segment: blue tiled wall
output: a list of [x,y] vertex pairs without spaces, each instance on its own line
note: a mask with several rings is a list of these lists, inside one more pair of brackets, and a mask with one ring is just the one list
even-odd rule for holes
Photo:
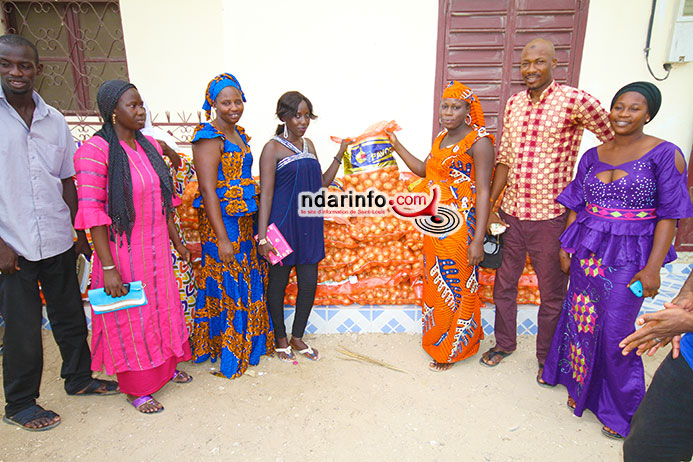
[[[316,306],[312,311],[306,331],[310,334],[345,333],[364,333],[368,332],[389,333],[402,333],[406,332],[417,333],[421,332],[421,308],[417,305],[352,305],[350,306]],[[688,275],[693,269],[693,264],[672,263],[661,269],[661,286],[657,297],[645,299],[641,312],[652,312],[661,309],[664,302],[674,298]],[[518,308],[517,331],[520,335],[524,334],[537,335],[537,305],[520,305]],[[482,323],[486,335],[492,334],[495,314],[492,303],[481,309]],[[294,315],[294,308],[289,306],[285,311],[285,321],[290,330]],[[44,312],[43,327],[50,328]],[[90,312],[87,308],[87,317],[89,328],[91,328]]]

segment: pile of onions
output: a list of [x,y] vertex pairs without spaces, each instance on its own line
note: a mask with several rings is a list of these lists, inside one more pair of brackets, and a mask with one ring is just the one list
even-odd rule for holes
[[422,254],[417,255],[402,243],[399,239],[385,243],[369,244],[363,245],[358,253],[357,258],[348,268],[348,274],[353,275],[358,275],[363,271],[371,268],[375,266],[384,266],[391,267],[392,265],[409,264],[415,264],[422,256]]
[[[518,304],[540,304],[540,296],[536,274],[530,260],[527,255],[524,269],[518,284],[518,295],[516,300]],[[483,302],[488,302],[493,303],[493,288],[495,277],[495,269],[480,268],[479,273],[479,291],[480,297]]]
[[379,287],[354,295],[349,296],[356,303],[364,305],[382,304],[386,305],[391,304],[395,305],[402,304],[418,304],[420,300],[419,290],[407,281],[399,284]]
[[[422,236],[412,226],[410,222],[390,216],[382,217],[356,217],[325,220],[325,244],[326,258],[319,264],[318,283],[315,305],[386,304],[420,304],[423,277]],[[405,186],[417,177],[407,173],[400,174],[396,167],[389,167],[373,172],[349,175],[335,181],[336,187],[343,185],[361,191],[373,187],[390,195],[407,190]],[[197,213],[192,204],[198,189],[198,183],[192,180],[186,187],[182,197],[183,203],[178,209],[184,236],[195,258],[200,255],[200,238]],[[535,272],[528,257],[519,284],[517,302],[523,304],[540,304],[540,299]],[[495,277],[495,270],[479,268],[479,293],[482,301],[493,303],[493,285]],[[296,291],[295,271],[291,273],[285,304],[295,305]],[[192,264],[197,279],[202,278],[199,261]]]
[[531,304],[540,305],[541,301],[539,291],[537,287],[519,287],[518,289],[517,304]]
[[422,251],[423,247],[423,241],[419,233],[408,233],[405,237],[404,242],[412,251],[417,252]]
[[187,184],[181,199],[182,199],[182,203],[177,209],[181,222],[181,226],[186,242],[191,244],[200,242],[199,228],[197,211],[193,206],[193,202],[198,190],[198,181],[192,181]]
[[419,234],[415,230],[409,221],[399,219],[391,216],[385,217],[358,217],[352,218],[351,224],[348,228],[347,231],[352,238],[358,241],[367,242],[376,242],[380,243],[394,241],[399,239],[407,233],[412,233],[414,239],[422,240]]
[[[409,221],[397,219],[393,216],[379,217],[353,217],[324,221],[326,258],[319,264],[318,281],[315,304],[419,304],[422,283],[421,278],[423,271],[422,238]],[[353,189],[361,192],[373,188],[390,196],[407,190],[406,186],[414,177],[403,181],[397,167],[386,167],[370,172],[347,175],[342,179],[336,179],[333,186],[337,189]],[[291,273],[285,304],[295,303],[297,287],[295,273]]]
[[[325,244],[326,248],[330,247],[343,248],[354,248],[358,246],[358,244],[351,236],[348,231],[349,226],[344,226],[344,224],[333,221],[326,221],[324,223],[324,228]],[[349,219],[347,218],[347,223],[350,223]]]
[[[344,295],[338,295],[328,296],[316,295],[314,305],[319,306],[342,305],[351,305],[353,302],[348,296]],[[285,304],[295,306],[296,302],[296,294],[287,294],[285,298]]]
[[344,177],[343,183],[345,189],[353,189],[360,192],[373,188],[388,195],[393,195],[398,192],[406,192],[406,183],[400,181],[400,175],[397,166],[392,166],[369,172],[351,174]]
[[353,263],[358,260],[359,256],[358,249],[341,248],[329,246],[331,247],[325,247],[325,257],[320,264],[321,268],[329,269],[344,268],[344,267]]

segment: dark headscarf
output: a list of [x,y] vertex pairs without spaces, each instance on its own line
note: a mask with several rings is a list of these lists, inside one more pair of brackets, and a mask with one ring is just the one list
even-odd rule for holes
[[[114,111],[121,96],[128,90],[135,87],[132,83],[116,80],[110,80],[103,83],[100,87],[97,94],[97,104],[104,123],[102,127],[95,135],[104,139],[109,144],[108,163],[108,213],[112,221],[109,238],[115,242],[117,236],[125,234],[129,243],[136,214],[134,208],[132,188],[132,178],[127,154],[122,146],[114,129],[112,117]],[[172,209],[173,184],[166,165],[162,157],[149,140],[137,130],[135,134],[135,139],[144,150],[153,168],[159,177],[162,197],[162,212],[168,216]]]
[[637,92],[644,96],[648,105],[648,112],[650,117],[650,121],[653,119],[659,110],[661,105],[661,93],[657,86],[651,83],[642,81],[638,81],[626,85],[619,90],[615,95],[612,100],[610,107],[612,110],[619,96],[627,92]]

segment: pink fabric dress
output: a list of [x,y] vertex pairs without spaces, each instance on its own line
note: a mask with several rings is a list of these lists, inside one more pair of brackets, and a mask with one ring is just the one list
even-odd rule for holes
[[[128,156],[132,179],[133,199],[136,216],[129,246],[125,236],[117,237],[117,243],[109,241],[111,253],[123,282],[144,281],[148,305],[97,315],[92,312],[92,370],[104,370],[108,375],[117,374],[121,392],[137,396],[147,395],[156,392],[173,376],[177,362],[190,360],[191,354],[182,306],[172,264],[166,216],[162,212],[161,190],[159,180],[143,148],[137,143],[137,151],[120,142]],[[108,144],[104,139],[94,136],[83,144],[75,154],[75,163],[79,207],[75,222],[75,229],[85,229],[112,223],[107,211],[108,159]],[[104,287],[102,264],[98,255],[93,253],[91,289]],[[161,153],[160,147],[154,139],[147,137]],[[173,206],[180,204],[180,198],[174,197]]]

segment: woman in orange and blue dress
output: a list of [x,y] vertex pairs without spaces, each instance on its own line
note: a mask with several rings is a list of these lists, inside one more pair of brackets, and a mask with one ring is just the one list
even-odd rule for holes
[[428,367],[434,371],[446,371],[456,362],[467,358],[477,353],[483,334],[480,315],[480,299],[478,293],[478,265],[483,259],[483,225],[477,234],[476,223],[486,223],[490,209],[490,186],[494,161],[493,138],[486,132],[483,113],[479,100],[468,87],[457,81],[451,81],[444,90],[439,109],[440,120],[444,128],[434,141],[429,156],[422,162],[406,150],[391,132],[389,136],[395,150],[412,172],[424,178],[413,185],[412,192],[431,193],[435,186],[440,190],[439,204],[456,210],[461,217],[461,226],[447,235],[424,235],[424,282],[422,302],[423,320],[423,348],[433,358]]
[[[255,239],[254,220],[258,207],[259,187],[251,176],[252,156],[248,143],[250,138],[237,124],[244,110],[245,96],[237,79],[228,73],[216,76],[208,85],[203,106],[209,121],[196,127],[193,137],[193,158],[199,184],[199,195],[193,204],[198,210],[202,255],[197,301],[193,316],[193,359],[197,362],[220,360],[219,373],[229,379],[243,375],[249,365],[258,365],[261,355],[274,353],[274,338],[267,308],[265,294],[267,279],[265,263],[259,258]],[[212,108],[216,110],[216,118],[210,121]]]

